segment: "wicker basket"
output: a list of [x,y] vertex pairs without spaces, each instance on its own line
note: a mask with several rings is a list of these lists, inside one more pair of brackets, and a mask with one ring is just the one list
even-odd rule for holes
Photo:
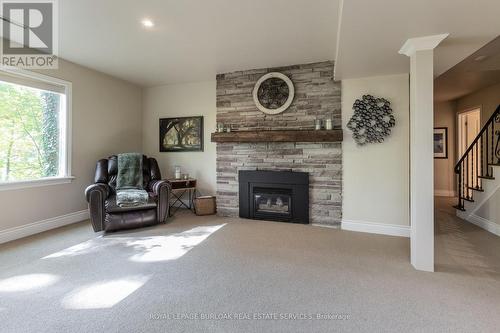
[[216,213],[216,197],[214,196],[202,196],[194,199],[194,204],[196,216],[197,215],[201,216],[206,215],[212,215]]

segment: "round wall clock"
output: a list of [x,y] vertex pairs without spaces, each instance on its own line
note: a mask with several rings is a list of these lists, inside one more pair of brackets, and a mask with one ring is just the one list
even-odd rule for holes
[[259,110],[267,114],[274,115],[284,112],[292,103],[294,96],[294,87],[292,81],[284,74],[276,72],[272,72],[262,76],[255,85],[253,92],[253,98],[256,105]]

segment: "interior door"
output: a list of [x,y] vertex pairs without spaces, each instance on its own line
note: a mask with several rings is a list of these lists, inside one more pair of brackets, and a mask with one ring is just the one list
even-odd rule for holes
[[[458,160],[462,157],[479,133],[481,128],[480,117],[480,107],[466,112],[459,113],[458,118]],[[465,181],[465,185],[469,187],[474,187],[479,186],[478,178],[474,176],[477,170],[472,168],[476,166],[473,162],[471,155],[468,162],[468,170]],[[479,158],[478,169],[481,167],[481,161]],[[474,162],[478,157],[474,154]]]

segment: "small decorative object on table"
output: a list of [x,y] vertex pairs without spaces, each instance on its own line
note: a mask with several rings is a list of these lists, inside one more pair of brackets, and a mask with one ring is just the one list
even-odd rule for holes
[[201,196],[203,197],[198,197],[194,199],[194,204],[196,216],[197,215],[201,216],[206,215],[212,215],[216,213],[216,197],[214,196]]
[[175,179],[181,179],[181,170],[180,166],[175,166]]
[[220,133],[224,132],[224,124],[219,122],[218,124],[217,122],[216,128],[216,132]]

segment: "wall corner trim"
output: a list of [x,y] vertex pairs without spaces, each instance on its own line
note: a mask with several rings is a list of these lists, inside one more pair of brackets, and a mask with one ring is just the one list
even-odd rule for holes
[[83,210],[63,215],[27,224],[22,226],[11,228],[4,230],[0,231],[0,244],[22,238],[60,227],[71,224],[83,221],[89,219],[89,214],[88,210]]
[[347,220],[343,219],[341,225],[341,230],[370,233],[393,236],[405,237],[410,238],[410,226],[397,225],[376,223],[372,222],[353,220]]
[[449,33],[445,33],[443,34],[412,38],[408,39],[403,45],[399,51],[399,54],[405,55],[409,57],[414,54],[418,51],[428,50],[432,50],[438,46],[443,40],[449,36]]

